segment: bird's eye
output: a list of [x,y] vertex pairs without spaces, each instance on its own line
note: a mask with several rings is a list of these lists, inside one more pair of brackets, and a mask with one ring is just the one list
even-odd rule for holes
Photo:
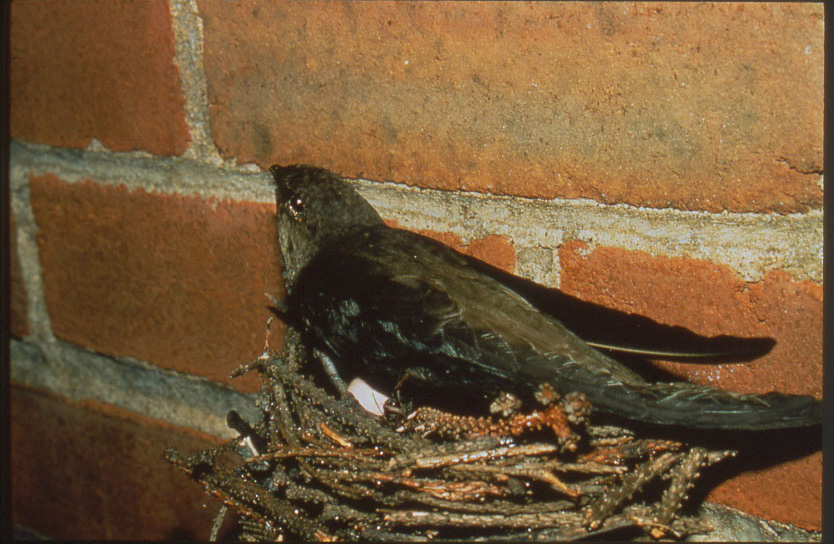
[[302,221],[304,218],[304,203],[302,199],[298,197],[294,197],[289,200],[287,204],[289,213],[294,220],[298,221]]

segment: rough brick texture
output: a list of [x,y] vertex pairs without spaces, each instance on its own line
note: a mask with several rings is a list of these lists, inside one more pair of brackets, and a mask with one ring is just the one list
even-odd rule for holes
[[461,189],[541,197],[588,197],[604,202],[687,209],[792,212],[821,206],[823,90],[823,10],[821,4],[661,4],[353,2],[202,2],[199,7],[205,22],[205,61],[214,140],[225,157],[262,164],[304,162],[330,167],[344,175],[448,189]]
[[14,478],[11,500],[12,523],[33,529],[46,536],[63,540],[128,540],[206,539],[219,504],[217,500],[204,494],[202,489],[164,459],[162,455],[168,446],[186,454],[215,446],[215,440],[105,405],[89,402],[80,404],[30,389],[11,387],[11,461]]
[[[166,368],[201,375],[226,383],[232,369],[260,354],[269,302],[264,293],[282,297],[274,205],[235,203],[131,191],[122,186],[103,186],[90,181],[68,185],[52,175],[31,179],[31,201],[39,230],[37,239],[43,275],[44,293],[54,333],[60,338],[103,353],[129,356]],[[253,391],[259,383],[253,375],[230,382]]]
[[[437,188],[537,197],[591,198],[601,202],[712,211],[801,212],[822,207],[824,16],[822,4],[351,2],[200,2],[205,44],[205,66],[212,140],[226,160],[261,164],[306,162],[328,167],[344,175]],[[29,177],[44,295],[53,331],[59,339],[106,354],[128,357],[253,391],[259,385],[255,376],[229,382],[229,371],[260,354],[269,302],[264,293],[283,297],[274,206],[153,193],[100,183],[92,171],[87,182],[68,183],[53,174]],[[71,2],[17,1],[11,7],[11,134],[14,139],[62,148],[82,148],[95,138],[112,151],[140,150],[167,156],[183,154],[190,144],[169,3],[162,1]],[[13,522],[64,539],[206,538],[215,503],[161,459],[168,444],[188,451],[207,446],[205,438],[100,404],[78,403],[15,385],[12,394]],[[690,380],[748,392],[774,390],[822,396],[822,286],[773,271],[757,283],[747,283],[727,267],[569,241],[559,251],[562,288],[577,296],[701,333],[770,336],[779,342],[769,355],[751,364],[708,366],[658,363],[664,370]],[[757,515],[816,529],[821,525],[821,452],[772,466],[756,466],[721,483],[707,496]],[[452,233],[422,232],[511,272],[517,257],[511,241],[500,235],[465,241]],[[12,218],[11,331],[18,339],[30,335],[27,300]],[[751,436],[752,447],[768,453],[773,434]],[[144,161],[115,157],[131,173],[142,172]],[[184,40],[193,28],[179,20]]]
[[178,69],[174,64],[174,43],[168,4],[161,1],[139,2],[56,2],[25,1],[13,3],[11,16],[11,133],[13,138],[63,147],[84,147],[95,137],[113,151],[143,150],[162,155],[178,155],[184,152],[189,141]]
[[[563,290],[587,300],[649,317],[663,323],[683,326],[704,335],[764,336],[774,338],[778,343],[768,355],[749,364],[707,365],[659,363],[665,370],[694,382],[745,392],[766,392],[771,390],[822,397],[822,286],[808,281],[796,282],[782,272],[769,273],[760,283],[746,283],[726,267],[684,258],[658,258],[644,253],[601,247],[590,250],[583,242],[570,242],[560,248]],[[819,528],[821,523],[822,455],[818,452],[811,456],[772,468],[746,473],[722,484],[709,495],[710,499],[735,506],[752,514],[794,523],[807,528]],[[763,440],[768,437],[756,436],[750,440]],[[774,446],[763,443],[762,450]]]
[[10,255],[10,331],[12,335],[18,338],[25,338],[29,333],[28,308],[27,295],[22,272],[19,256],[17,249],[17,233],[16,222],[14,214],[10,212],[10,245],[9,249]]

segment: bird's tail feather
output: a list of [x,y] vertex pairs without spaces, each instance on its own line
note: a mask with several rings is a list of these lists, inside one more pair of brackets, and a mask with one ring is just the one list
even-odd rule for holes
[[657,424],[680,425],[694,428],[719,429],[758,430],[814,426],[822,422],[822,403],[812,397],[771,393],[762,395],[744,394],[687,383],[658,383],[626,387],[609,387],[595,403],[599,408],[637,420]]

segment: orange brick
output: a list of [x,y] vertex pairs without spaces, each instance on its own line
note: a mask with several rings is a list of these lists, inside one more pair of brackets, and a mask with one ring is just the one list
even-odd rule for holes
[[219,501],[204,494],[202,488],[164,459],[163,454],[167,447],[173,447],[185,454],[214,447],[216,440],[109,406],[90,402],[81,404],[26,388],[11,387],[11,467],[12,479],[11,510],[13,523],[35,530],[43,535],[62,540],[128,540],[207,539]]
[[561,289],[576,296],[610,307],[647,316],[660,322],[685,327],[704,335],[769,336],[778,341],[769,355],[752,365],[733,365],[733,372],[705,372],[703,365],[670,364],[663,367],[681,376],[705,384],[718,379],[722,386],[746,392],[762,391],[771,388],[798,394],[822,395],[822,286],[808,281],[795,282],[784,272],[771,272],[760,283],[746,283],[735,273],[723,266],[685,258],[653,257],[645,253],[598,246],[590,255],[583,255],[585,245],[580,242],[571,242],[559,248],[562,271]]
[[11,133],[13,138],[62,147],[84,147],[95,137],[113,151],[145,150],[159,155],[181,155],[189,143],[179,72],[174,63],[174,39],[167,3],[162,1],[142,2],[117,1],[105,2],[13,2],[11,13]]
[[[239,203],[131,191],[123,186],[103,186],[90,181],[69,185],[52,175],[31,179],[31,201],[38,227],[38,242],[45,296],[55,336],[103,353],[128,356],[166,368],[202,375],[224,383],[235,366],[252,360],[262,349],[269,304],[264,292],[281,297],[280,265],[274,205]],[[257,378],[250,376],[230,382],[249,391],[257,388]]]
[[516,261],[515,250],[506,237],[497,235],[488,235],[483,238],[471,241],[466,248],[465,253],[489,263],[510,273],[514,272]]
[[[747,283],[726,267],[685,258],[653,257],[645,253],[599,246],[589,253],[584,242],[569,242],[560,248],[563,290],[578,297],[610,307],[647,316],[662,323],[683,326],[704,335],[768,336],[778,342],[769,355],[748,364],[708,365],[658,362],[663,369],[694,382],[745,392],[765,392],[771,390],[822,397],[822,286],[808,281],[795,281],[783,272],[771,272],[759,283]],[[721,484],[708,497],[760,516],[793,523],[811,529],[819,529],[821,522],[821,452],[761,470],[744,473]],[[777,450],[785,445],[767,443],[769,439],[779,440],[781,435],[763,433],[749,438],[762,441],[760,451]]]
[[603,202],[686,209],[789,212],[821,207],[823,83],[823,10],[820,4],[587,4],[581,3],[285,2],[269,4],[202,2],[199,7],[205,23],[205,61],[214,140],[224,157],[261,164],[307,162],[331,168],[345,176],[394,181],[449,190],[463,189],[537,197],[592,198]]
[[[822,480],[822,451],[817,451],[809,455],[768,468],[750,470],[721,483],[706,496],[706,500],[733,506],[748,513],[762,518],[791,523],[805,529],[818,531],[822,530]],[[784,451],[785,445],[775,444],[761,437],[752,437],[751,442],[755,440],[757,445],[751,447],[760,447],[764,451],[770,451],[775,446]]]
[[28,306],[27,295],[19,257],[17,250],[17,229],[14,213],[10,213],[10,245],[9,249],[10,255],[10,331],[12,335],[18,338],[22,338],[27,337],[30,331],[28,319]]

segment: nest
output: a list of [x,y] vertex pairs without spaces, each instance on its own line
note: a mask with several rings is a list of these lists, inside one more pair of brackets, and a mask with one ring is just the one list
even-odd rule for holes
[[468,417],[423,407],[406,414],[389,413],[383,418],[368,413],[349,395],[336,399],[312,377],[301,372],[312,363],[293,330],[289,330],[281,356],[267,354],[236,371],[233,376],[256,370],[264,383],[257,402],[264,415],[263,421],[253,425],[231,411],[228,422],[241,436],[214,449],[183,456],[171,448],[165,456],[223,502],[210,537],[214,540],[229,506],[239,514],[239,538],[245,540],[476,540],[486,541],[571,540],[599,537],[681,537],[711,529],[701,520],[681,515],[681,508],[701,469],[733,453],[728,451],[710,451],[671,440],[642,438],[623,428],[589,424],[590,407],[582,395],[574,394],[561,398],[545,387],[538,396],[542,406],[530,412],[512,412],[512,405],[500,416]]

